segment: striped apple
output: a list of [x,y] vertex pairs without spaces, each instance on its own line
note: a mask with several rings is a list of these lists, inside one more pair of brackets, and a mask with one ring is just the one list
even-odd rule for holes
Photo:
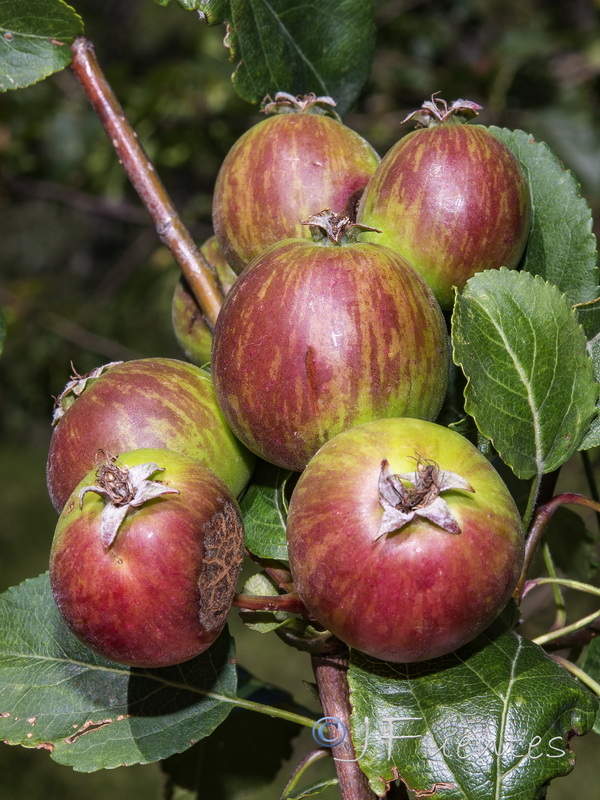
[[362,241],[377,241],[392,248],[409,260],[429,284],[443,308],[453,307],[455,286],[460,290],[472,275],[482,270],[517,266],[525,247],[530,227],[530,199],[527,179],[519,163],[510,150],[484,127],[461,124],[480,111],[480,106],[466,101],[455,101],[449,109],[443,101],[434,99],[422,105],[424,109],[408,116],[426,127],[408,134],[395,144],[385,156],[362,195],[357,215],[358,222],[381,229],[381,235],[365,234]]
[[446,392],[449,355],[446,329],[441,310],[427,285],[401,256],[378,244],[347,243],[336,246],[299,239],[289,239],[272,246],[247,267],[226,297],[215,327],[212,356],[212,372],[219,405],[237,437],[261,458],[288,469],[301,471],[320,446],[345,429],[379,417],[408,416],[435,419]]
[[219,409],[210,375],[196,366],[175,359],[150,358],[105,365],[87,375],[74,377],[58,399],[54,417],[55,426],[51,440],[47,464],[47,485],[53,505],[60,512],[72,491],[86,473],[94,468],[99,450],[116,456],[123,452],[141,448],[169,449],[199,460],[215,472],[237,496],[243,489],[251,474],[254,458],[233,434]]
[[217,178],[213,199],[212,219],[215,232],[226,259],[238,274],[253,259],[269,246],[285,238],[310,236],[301,223],[310,215],[327,208],[339,212],[355,205],[361,192],[379,163],[379,157],[372,147],[357,133],[323,111],[324,106],[330,109],[335,105],[330,98],[294,98],[284,93],[278,93],[276,102],[266,107],[266,111],[276,113],[251,128],[233,146],[223,162]]
[[491,624],[510,598],[523,568],[524,540],[521,518],[506,485],[484,455],[465,438],[443,426],[422,420],[399,418],[374,421],[347,431],[327,442],[307,466],[292,494],[287,523],[288,552],[295,588],[308,609],[319,622],[348,645],[380,659],[395,662],[413,662],[440,657],[466,644]]

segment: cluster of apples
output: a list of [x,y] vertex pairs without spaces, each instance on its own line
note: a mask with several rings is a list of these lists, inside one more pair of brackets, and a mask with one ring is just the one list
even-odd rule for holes
[[[62,510],[50,568],[57,602],[69,624],[90,646],[124,663],[147,665],[169,635],[205,646],[223,626],[242,558],[242,525],[235,499],[248,479],[250,454],[302,474],[292,497],[287,529],[291,570],[297,590],[310,615],[343,641],[376,657],[394,661],[417,661],[450,652],[482,631],[505,605],[521,572],[523,553],[521,521],[509,492],[486,459],[463,437],[435,423],[446,395],[450,357],[445,313],[468,278],[481,269],[517,266],[528,238],[530,211],[527,179],[513,154],[484,127],[465,124],[480,111],[476,103],[456,100],[450,107],[434,97],[412,116],[422,127],[402,138],[381,161],[371,146],[336,117],[331,98],[295,98],[282,93],[264,110],[275,113],[252,128],[232,147],[218,175],[213,201],[214,236],[203,248],[227,295],[212,333],[183,282],[173,298],[173,327],[189,359],[199,365],[210,360],[216,414],[230,434],[229,447],[203,455],[203,464],[227,482],[198,537],[188,584],[203,587],[215,558],[222,569],[219,593],[191,591],[178,609],[168,592],[183,583],[171,566],[151,575],[148,567],[129,571],[122,548],[135,521],[187,502],[188,488],[174,480],[177,469],[157,454],[129,457],[120,452],[142,446],[177,449],[167,435],[173,432],[161,415],[167,405],[176,418],[188,405],[182,393],[169,399],[156,372],[158,413],[142,407],[128,430],[159,429],[160,443],[121,445],[124,440],[102,441],[103,431],[117,426],[108,417],[98,425],[98,439],[82,426],[89,461],[100,449],[107,457],[73,492],[72,480],[56,503]],[[68,581],[74,561],[67,547],[86,548],[86,570],[102,558],[112,566],[110,579],[95,589],[83,578]],[[125,365],[98,376],[90,390],[69,389],[78,398],[57,425],[56,440],[72,412]],[[113,507],[95,540],[96,553],[75,528],[88,526],[86,515],[102,516]],[[48,478],[64,473],[63,453],[78,449],[63,442],[50,451]],[[177,532],[148,559],[155,566],[176,550]],[[131,588],[132,606],[108,616],[108,597],[122,597]],[[151,586],[161,586],[160,615],[149,615]],[[125,643],[144,639],[143,658],[136,660]],[[142,483],[114,495],[133,473]],[[232,543],[213,559],[221,535]],[[99,599],[93,616],[86,611],[89,595]],[[109,651],[99,643],[112,637],[120,643]],[[107,386],[105,404],[115,406],[113,390]],[[199,651],[179,651],[173,664]],[[153,538],[151,525],[138,541]],[[120,614],[119,635],[111,633]]]

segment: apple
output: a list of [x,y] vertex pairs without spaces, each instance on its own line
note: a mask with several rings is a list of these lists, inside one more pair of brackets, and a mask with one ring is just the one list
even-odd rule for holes
[[205,651],[223,629],[231,604],[244,553],[242,521],[235,498],[224,482],[198,460],[167,450],[142,449],[113,456],[105,454],[95,470],[89,473],[74,490],[59,517],[50,555],[50,578],[53,595],[64,621],[84,644],[108,659],[129,666],[153,668],[178,664]]
[[302,470],[321,445],[344,429],[379,417],[416,416],[435,420],[445,396],[449,364],[448,338],[442,312],[426,284],[402,257],[382,245],[349,242],[344,232],[351,223],[342,216],[324,214],[312,226],[328,233],[324,240],[287,239],[271,247],[251,263],[238,278],[224,302],[215,326],[211,364],[215,390],[221,409],[236,436],[258,456],[285,469]]
[[255,459],[236,438],[225,421],[217,403],[210,374],[191,364],[174,359],[150,358],[104,365],[84,376],[75,375],[58,398],[54,416],[54,427],[47,463],[47,485],[53,505],[59,513],[77,483],[94,467],[97,452],[101,449],[114,453],[149,447],[170,449],[201,460],[227,483],[235,495],[239,494],[248,482]]
[[[176,284],[173,295],[171,309],[172,326],[178,343],[188,360],[201,367],[209,363],[212,341],[212,331],[205,318],[201,309],[183,275]],[[200,250],[217,276],[223,295],[226,295],[237,276],[227,263],[220,248],[216,238],[214,234],[205,241]]]
[[381,235],[365,233],[363,241],[377,241],[392,248],[405,257],[426,280],[444,309],[452,308],[455,286],[459,291],[472,275],[483,270],[503,267],[514,268],[519,263],[529,235],[531,212],[528,181],[519,163],[508,147],[482,126],[462,124],[482,108],[469,101],[457,100],[448,108],[445,102],[434,98],[408,117],[426,126],[403,137],[387,153],[369,182],[360,200],[357,221],[381,230]]
[[381,419],[347,430],[326,443],[312,459],[300,477],[291,498],[287,526],[290,567],[298,594],[315,619],[348,645],[379,659],[394,662],[414,662],[435,658],[453,651],[479,635],[498,615],[511,596],[522,570],[524,554],[522,522],[512,497],[493,466],[467,439],[443,426],[416,418]]
[[342,123],[335,112],[335,104],[330,98],[311,95],[296,98],[282,92],[263,110],[273,115],[253,126],[233,146],[224,160],[217,177],[213,198],[212,219],[214,230],[226,259],[237,273],[268,247],[283,239],[293,237],[310,237],[301,221],[323,209],[332,209],[339,213],[355,209],[356,202],[380,160],[374,149],[357,133]]

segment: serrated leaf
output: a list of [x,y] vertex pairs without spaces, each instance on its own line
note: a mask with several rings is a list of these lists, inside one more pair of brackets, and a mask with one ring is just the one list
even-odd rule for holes
[[490,127],[490,132],[505,143],[522,164],[528,174],[532,203],[532,226],[522,268],[556,285],[569,299],[572,304],[588,302],[600,297],[596,238],[592,231],[593,220],[589,205],[581,195],[581,188],[572,173],[564,167],[557,157],[545,143],[535,141],[534,137],[522,131]]
[[[600,445],[600,397],[597,402],[598,413],[592,420],[591,426],[579,448],[581,450],[586,450]],[[595,338],[587,343],[587,350],[592,362],[596,381],[600,383],[600,333]]]
[[83,32],[83,22],[75,10],[61,0],[0,0],[0,91],[22,88],[35,83],[67,66],[71,60],[70,43]]
[[50,750],[53,760],[84,772],[128,764],[153,762],[185,749],[210,733],[226,718],[235,701],[236,675],[232,640],[225,631],[210,649],[198,657],[178,666],[153,670],[131,669],[111,662],[93,653],[77,640],[63,622],[53,600],[47,574],[8,590],[0,598],[0,738],[9,743]]
[[252,480],[240,504],[244,522],[246,545],[249,551],[258,557],[287,560],[287,544],[285,528],[287,516],[287,503],[285,495],[286,484],[293,473],[262,461],[257,464]]
[[[234,709],[225,722],[211,735],[184,753],[173,756],[162,763],[163,770],[168,777],[170,791],[176,788],[183,798],[187,790],[193,800],[198,799],[198,788],[202,787],[201,796],[213,800],[241,800],[262,787],[270,786],[283,762],[292,756],[292,741],[300,733],[300,725],[242,709]],[[238,697],[274,707],[297,711],[303,714],[310,713],[296,704],[289,692],[258,680],[242,668],[238,668],[239,676]]]
[[383,796],[387,782],[401,776],[413,792],[445,800],[488,800],[492,798],[515,798],[533,800],[544,797],[547,782],[572,770],[574,758],[568,743],[573,732],[581,736],[592,728],[599,700],[536,645],[516,633],[500,618],[481,636],[453,654],[432,661],[413,664],[385,664],[353,651],[348,675],[353,709],[351,720],[353,737],[360,764],[376,794]]
[[273,96],[280,90],[295,95],[313,93],[332,97],[337,103],[337,111],[342,117],[355,102],[368,77],[374,50],[375,32],[373,5],[371,0],[247,0],[206,0],[200,3],[200,9],[210,24],[226,21],[228,28],[226,44],[230,49],[230,58],[237,63],[232,79],[236,90],[242,98],[252,103],[258,103],[267,95]]
[[480,272],[468,281],[462,293],[457,295],[452,321],[452,336],[455,362],[460,364],[468,380],[465,392],[467,412],[473,417],[481,433],[491,440],[496,451],[521,479],[555,470],[564,463],[581,443],[596,412],[598,385],[594,379],[592,362],[587,353],[585,337],[569,304],[556,287],[531,274],[503,269]]

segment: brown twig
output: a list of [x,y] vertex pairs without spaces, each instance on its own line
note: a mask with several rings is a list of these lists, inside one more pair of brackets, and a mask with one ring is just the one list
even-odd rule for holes
[[179,265],[209,324],[213,327],[223,300],[215,275],[185,226],[129,123],[95,56],[92,44],[84,37],[78,37],[71,47],[73,58],[71,67],[99,118],[131,182],[151,216],[160,239],[169,249]]
[[312,664],[325,717],[331,717],[338,721],[339,727],[333,731],[330,741],[339,733],[346,733],[345,738],[332,748],[341,792],[343,800],[375,800],[375,796],[369,787],[368,780],[356,760],[355,750],[350,734],[350,717],[351,709],[347,679],[348,661],[348,651],[342,645],[336,654],[312,655]]

